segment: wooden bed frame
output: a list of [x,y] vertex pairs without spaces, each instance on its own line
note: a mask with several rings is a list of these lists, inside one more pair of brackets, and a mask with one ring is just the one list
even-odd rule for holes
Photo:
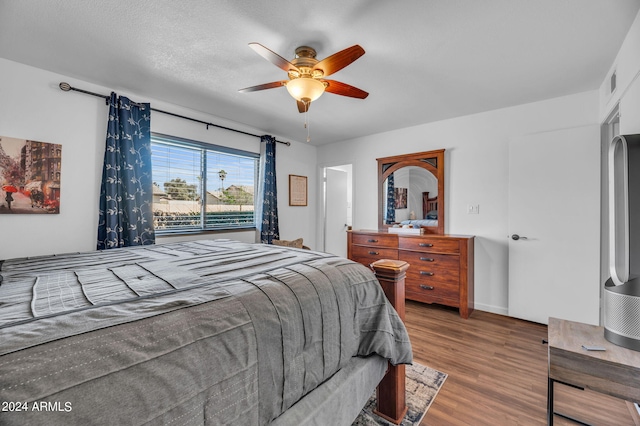
[[423,208],[423,212],[422,219],[426,219],[427,213],[434,210],[438,211],[438,196],[430,198],[429,197],[429,192],[423,192],[422,194]]
[[[378,415],[395,424],[401,423],[407,411],[405,385],[405,365],[392,366],[390,363],[387,372],[377,388],[377,409],[373,411]],[[410,267],[406,261],[382,259],[372,263],[371,266],[387,298],[397,312],[403,323],[405,318],[405,282],[406,270]]]

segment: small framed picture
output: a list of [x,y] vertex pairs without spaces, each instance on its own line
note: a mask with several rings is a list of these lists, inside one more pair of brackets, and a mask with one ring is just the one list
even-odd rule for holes
[[394,190],[394,194],[395,208],[398,209],[406,209],[407,207],[407,188],[395,188]]
[[289,175],[289,206],[307,206],[307,176]]

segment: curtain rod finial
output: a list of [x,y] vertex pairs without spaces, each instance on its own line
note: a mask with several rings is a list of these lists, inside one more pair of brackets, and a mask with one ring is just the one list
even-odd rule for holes
[[59,85],[59,88],[64,91],[70,91],[71,89],[71,85],[65,82],[61,82]]

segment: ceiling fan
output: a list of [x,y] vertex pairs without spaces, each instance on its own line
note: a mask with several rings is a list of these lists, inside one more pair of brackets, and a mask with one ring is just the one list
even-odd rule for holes
[[316,60],[316,50],[307,46],[301,46],[295,49],[296,58],[291,61],[287,60],[259,43],[249,43],[250,47],[261,56],[288,73],[289,80],[277,81],[240,89],[239,92],[251,92],[285,86],[292,97],[296,99],[299,113],[307,112],[311,102],[320,97],[325,91],[334,94],[362,99],[367,97],[368,93],[360,89],[337,81],[324,78],[344,68],[362,56],[365,52],[361,46],[355,45],[336,53],[320,61]]

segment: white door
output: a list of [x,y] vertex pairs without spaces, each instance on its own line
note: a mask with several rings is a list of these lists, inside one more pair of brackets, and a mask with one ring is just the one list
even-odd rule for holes
[[547,324],[549,316],[597,325],[599,321],[600,270],[600,126],[586,126],[524,136],[510,141],[509,163],[509,316]]
[[348,206],[347,189],[348,175],[345,171],[327,168],[326,173],[325,200],[325,247],[323,251],[343,257],[347,257],[347,234],[346,236],[347,224]]

